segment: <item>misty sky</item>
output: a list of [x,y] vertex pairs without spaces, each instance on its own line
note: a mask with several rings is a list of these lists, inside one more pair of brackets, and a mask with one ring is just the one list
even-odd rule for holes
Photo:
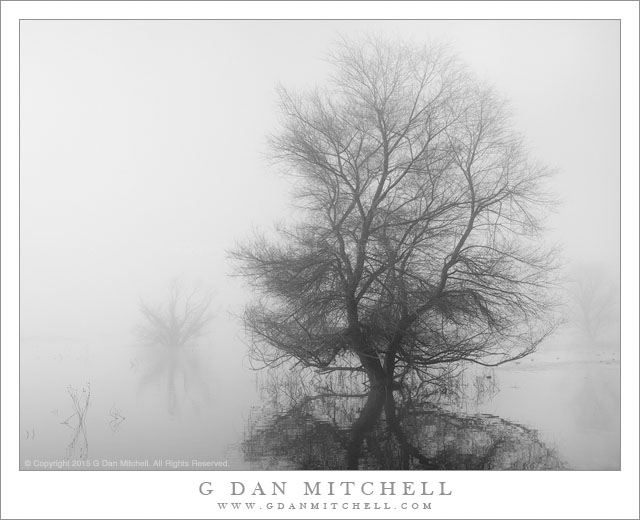
[[241,280],[231,279],[226,251],[257,227],[268,228],[274,220],[287,218],[287,186],[267,160],[266,136],[277,129],[276,84],[297,89],[323,82],[331,70],[324,56],[340,33],[352,36],[369,32],[423,42],[432,39],[446,42],[481,80],[492,84],[511,101],[516,130],[525,134],[533,157],[558,171],[552,188],[564,202],[552,218],[551,240],[563,242],[568,260],[602,264],[615,276],[619,269],[619,90],[619,23],[615,21],[365,21],[22,21],[21,30],[21,333],[26,336],[102,334],[126,334],[134,322],[139,297],[154,298],[174,275],[201,281],[214,289],[219,312],[239,311],[244,298]]

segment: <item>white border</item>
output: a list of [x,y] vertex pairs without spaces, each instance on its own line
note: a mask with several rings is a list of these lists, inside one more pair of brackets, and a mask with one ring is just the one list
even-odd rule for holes
[[[297,489],[304,481],[427,480],[447,481],[454,494],[449,497],[433,497],[431,512],[392,512],[398,518],[638,518],[638,146],[638,2],[232,2],[2,2],[2,347],[1,354],[2,386],[2,518],[214,518],[218,517],[243,518],[252,514],[246,510],[221,512],[215,505],[229,488],[229,481],[288,481],[290,490]],[[206,472],[152,472],[51,473],[18,471],[18,82],[18,19],[25,18],[420,18],[601,18],[622,19],[622,278],[623,282],[622,399],[622,472],[519,472],[515,473],[443,472],[292,472],[288,473]],[[303,512],[261,509],[253,517],[270,518],[328,517],[387,518],[390,512],[372,510]],[[208,497],[198,494],[197,487],[203,480],[210,481],[218,492]]]

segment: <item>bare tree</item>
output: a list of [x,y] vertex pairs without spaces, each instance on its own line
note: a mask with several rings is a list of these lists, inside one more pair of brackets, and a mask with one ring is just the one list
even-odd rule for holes
[[571,288],[571,294],[576,324],[584,334],[586,340],[592,344],[614,338],[616,329],[620,326],[620,287],[617,281],[610,279],[602,266],[592,265],[584,265],[577,268]]
[[144,323],[138,327],[136,331],[139,339],[146,343],[174,347],[182,347],[197,340],[206,332],[206,328],[212,319],[210,309],[212,297],[210,293],[205,291],[198,287],[187,291],[179,281],[175,280],[170,283],[166,304],[153,306],[141,301],[140,308]]
[[262,294],[260,299],[246,309],[245,321],[252,338],[254,358],[271,367],[290,359],[321,371],[365,372],[371,394],[353,431],[363,431],[380,413],[384,398],[414,380],[432,381],[462,361],[494,366],[529,355],[555,327],[548,318],[551,301],[547,298],[552,255],[540,244],[541,218],[547,199],[542,186],[550,171],[528,160],[521,138],[511,130],[504,101],[490,88],[480,84],[443,48],[423,48],[371,38],[358,45],[344,40],[331,56],[336,69],[326,88],[298,94],[279,88],[282,131],[272,138],[273,151],[295,184],[298,204],[304,217],[271,241],[259,236],[235,251],[240,270]]

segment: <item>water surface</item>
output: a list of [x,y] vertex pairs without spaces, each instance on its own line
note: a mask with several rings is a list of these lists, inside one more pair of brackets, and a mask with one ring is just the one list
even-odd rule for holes
[[[344,450],[350,422],[357,417],[359,403],[353,402],[284,410],[274,408],[261,390],[256,372],[250,370],[241,343],[182,349],[136,346],[125,339],[103,338],[86,341],[75,338],[24,338],[21,343],[21,431],[20,454],[22,469],[207,469],[338,469],[344,467]],[[602,346],[583,350],[555,345],[521,361],[493,369],[469,368],[462,379],[466,397],[422,404],[408,413],[402,424],[407,438],[432,460],[445,460],[448,469],[563,469],[614,470],[620,468],[620,361],[615,348]],[[397,445],[385,438],[384,428],[378,428],[364,446],[360,468],[421,468],[417,459],[407,466]]]

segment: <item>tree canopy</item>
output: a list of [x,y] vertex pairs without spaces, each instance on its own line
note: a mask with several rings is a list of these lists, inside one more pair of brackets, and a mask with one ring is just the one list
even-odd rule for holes
[[249,279],[260,295],[246,310],[245,321],[251,336],[254,358],[270,366],[291,360],[302,366],[327,372],[341,370],[365,373],[370,384],[394,391],[410,383],[434,382],[439,371],[463,361],[493,366],[527,356],[553,329],[549,288],[553,256],[541,241],[542,219],[549,202],[543,188],[549,170],[529,159],[522,138],[512,129],[507,106],[494,89],[479,82],[445,48],[434,45],[425,47],[371,38],[356,43],[345,40],[335,46],[330,58],[335,70],[325,86],[298,93],[279,87],[281,129],[270,139],[273,153],[294,185],[300,219],[278,230],[278,239],[255,237],[234,251],[240,273]]
[[196,341],[204,335],[207,327],[213,318],[210,309],[212,298],[211,293],[196,286],[188,291],[179,280],[173,279],[169,285],[166,303],[153,306],[141,301],[139,307],[143,321],[136,329],[136,334],[141,341],[150,345],[174,347],[183,347]]

